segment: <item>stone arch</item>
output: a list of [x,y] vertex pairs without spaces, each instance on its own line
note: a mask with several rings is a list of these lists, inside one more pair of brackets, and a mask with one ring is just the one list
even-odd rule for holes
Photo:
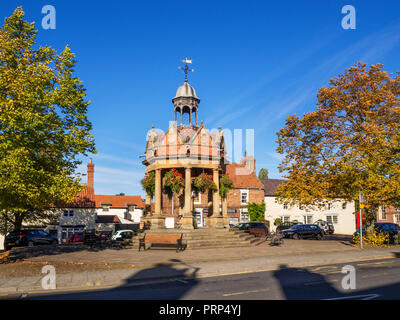
[[[175,121],[176,123],[180,123],[178,122],[182,123],[181,111],[181,107],[180,106],[176,106],[174,111]],[[178,113],[179,119],[177,116]]]
[[[191,107],[185,105],[185,106],[182,107],[182,113],[181,111],[182,117],[182,121],[181,123],[187,124],[191,124],[191,118],[192,120],[191,113],[192,111]],[[184,121],[184,115],[186,119],[187,118],[188,118],[188,122]],[[187,114],[188,115],[187,117],[185,115]]]

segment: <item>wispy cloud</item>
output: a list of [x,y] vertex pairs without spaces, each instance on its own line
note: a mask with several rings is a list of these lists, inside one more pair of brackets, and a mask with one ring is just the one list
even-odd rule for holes
[[[394,48],[400,43],[400,23],[370,35],[334,54],[324,61],[316,66],[309,72],[300,76],[283,86],[267,104],[261,109],[257,119],[264,119],[257,127],[257,133],[260,133],[272,123],[285,117],[295,110],[299,110],[299,107],[307,103],[315,100],[319,88],[328,84],[329,76],[334,76],[339,73],[357,61],[374,62],[378,62],[380,58]],[[295,80],[297,85],[292,84]]]
[[138,157],[138,160],[134,160],[133,158],[125,158],[107,154],[101,153],[100,153],[94,156],[94,158],[95,162],[97,160],[106,160],[112,162],[121,164],[136,165],[141,165],[141,161]]
[[95,183],[95,190],[96,194],[116,194],[122,192],[127,193],[125,194],[142,195],[144,190],[141,190],[140,180],[142,179],[144,174],[144,170],[138,169],[119,169],[102,166],[96,166],[94,179]]
[[[302,50],[295,53],[284,63],[265,73],[258,79],[253,82],[239,94],[215,107],[216,111],[205,119],[206,124],[213,125],[221,125],[238,118],[255,107],[261,105],[265,100],[252,105],[251,107],[242,107],[247,104],[248,97],[257,95],[258,92],[266,88],[266,86],[297,66],[303,61],[310,58],[325,46],[334,40],[335,36],[331,35],[322,40],[317,42],[313,42],[309,47],[302,48]],[[233,116],[228,116],[226,115],[232,113],[232,110],[240,110],[233,113]]]
[[[107,141],[115,145],[121,146],[125,148],[127,148],[136,152],[139,152],[141,155],[145,150],[145,144],[139,144],[131,142],[127,142],[112,138],[108,138]],[[146,133],[147,132],[143,133],[143,141],[146,141]]]
[[278,154],[280,153],[272,152],[267,152],[267,155],[272,158],[276,160],[281,161],[284,159],[284,155]]
[[[123,169],[99,165],[95,165],[94,175],[95,191],[96,194],[117,194],[121,192],[134,195],[143,195],[143,191],[141,188],[140,180],[143,178],[144,170],[138,166],[130,166],[129,168]],[[87,164],[81,164],[75,172],[81,174],[82,183],[87,183]]]

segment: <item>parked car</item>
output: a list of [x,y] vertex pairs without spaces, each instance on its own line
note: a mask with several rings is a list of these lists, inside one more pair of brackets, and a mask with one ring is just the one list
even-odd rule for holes
[[[387,234],[389,237],[389,242],[393,244],[394,239],[394,235],[395,236],[399,233],[400,229],[400,228],[397,224],[393,223],[378,222],[374,222],[374,227],[377,233],[380,234],[380,233]],[[359,228],[353,235],[354,236],[355,236],[360,233],[360,229]],[[368,226],[363,226],[363,233],[365,233]]]
[[333,223],[326,221],[318,220],[320,221],[316,221],[315,224],[321,227],[325,233],[326,234],[333,234],[335,230],[334,227]]
[[292,228],[282,231],[282,233],[286,239],[287,238],[299,239],[312,238],[322,240],[324,236],[324,231],[318,225],[312,224],[297,224],[292,227]]
[[5,250],[9,250],[13,247],[32,246],[38,245],[53,244],[57,244],[58,242],[57,238],[51,235],[43,230],[37,229],[26,229],[28,230],[14,231],[9,233],[5,238],[4,242],[4,246]]
[[67,239],[66,243],[67,242],[68,243],[79,243],[84,241],[84,237],[83,233],[76,233],[72,235]]
[[117,230],[112,236],[112,240],[120,240],[132,238],[135,234],[136,233],[132,230]]
[[277,232],[281,232],[281,231],[289,229],[295,225],[300,224],[301,224],[301,222],[297,222],[287,221],[288,222],[283,222],[283,223],[277,226],[276,231]]
[[269,230],[267,226],[262,222],[246,222],[248,223],[244,223],[240,224],[237,228],[240,230],[243,230],[248,231],[251,233],[253,233],[259,235],[260,230],[264,230],[264,232],[265,236],[269,234]]

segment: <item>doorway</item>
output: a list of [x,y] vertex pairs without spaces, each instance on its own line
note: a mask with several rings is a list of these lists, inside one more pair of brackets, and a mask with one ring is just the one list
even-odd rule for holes
[[203,221],[203,216],[202,209],[198,209],[196,208],[194,213],[193,216],[193,217],[196,222],[198,228],[202,228],[204,226]]

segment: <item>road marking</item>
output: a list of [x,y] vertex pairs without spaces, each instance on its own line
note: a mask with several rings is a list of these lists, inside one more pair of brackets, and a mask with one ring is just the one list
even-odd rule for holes
[[[254,270],[250,270],[237,272],[218,274],[209,273],[205,273],[202,275],[197,275],[196,278],[202,278],[217,277],[226,276],[237,275],[253,273],[259,273],[271,271],[276,271],[281,270],[276,267],[273,267],[268,269]],[[383,257],[363,258],[359,258],[355,260],[347,260],[344,262],[338,262],[334,264],[339,264],[355,262],[362,261],[381,260],[388,259],[394,259],[394,256],[381,256]],[[320,262],[319,264],[312,264],[304,266],[288,266],[287,269],[295,268],[298,269],[303,268],[308,268],[316,266],[320,266]],[[324,267],[336,267],[334,266],[328,265]]]
[[371,262],[367,263],[355,264],[359,266],[372,265],[376,265],[387,264],[391,264],[395,262],[393,261],[384,261],[380,262]]
[[334,298],[322,299],[325,300],[344,300],[348,299],[363,300],[371,300],[376,298],[380,296],[379,294],[369,294],[365,295],[361,295],[351,296],[347,296]]
[[252,293],[256,293],[269,291],[269,289],[261,289],[259,290],[255,290],[239,292],[223,294],[223,296],[229,296],[240,295]]
[[186,284],[188,283],[188,281],[180,279],[175,280],[178,282],[180,282]]
[[330,269],[334,268],[332,269],[337,269],[337,266],[320,266],[322,267],[318,267],[310,270],[311,271],[316,271],[324,269]]

